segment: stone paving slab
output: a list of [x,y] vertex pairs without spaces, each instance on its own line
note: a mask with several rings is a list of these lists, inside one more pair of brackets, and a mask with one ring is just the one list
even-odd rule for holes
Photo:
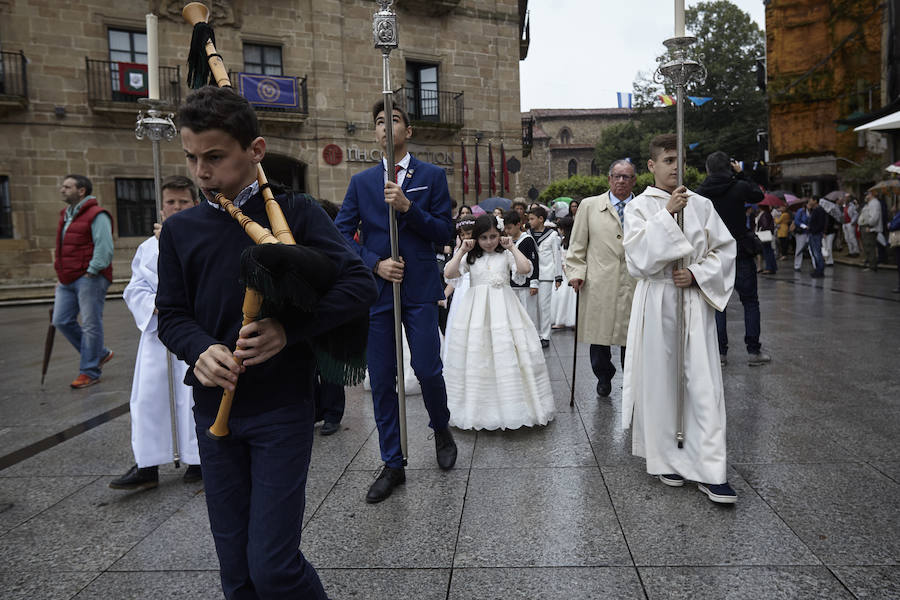
[[592,600],[600,597],[621,600],[636,600],[646,598],[634,567],[592,567],[574,568],[570,567],[550,568],[454,568],[448,600]]
[[73,600],[146,600],[152,598],[172,600],[212,600],[222,598],[218,571],[191,571],[169,570],[170,571],[114,572],[106,572],[95,579],[83,590],[75,596]]
[[649,600],[665,599],[670,600],[695,600],[699,598],[725,598],[737,600],[797,600],[850,599],[854,597],[829,570],[823,567],[780,567],[761,566],[757,567],[639,567]]

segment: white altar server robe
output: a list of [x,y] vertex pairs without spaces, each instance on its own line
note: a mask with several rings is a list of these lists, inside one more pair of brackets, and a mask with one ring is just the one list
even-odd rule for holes
[[[142,468],[167,463],[173,460],[172,431],[167,368],[166,363],[167,351],[157,336],[157,316],[154,312],[158,281],[157,269],[158,257],[158,240],[151,236],[139,246],[132,262],[132,276],[122,295],[141,333],[137,354],[130,401],[133,452],[138,466]],[[171,355],[180,459],[186,464],[199,465],[200,461],[192,408],[193,401],[191,388],[182,383],[188,366]]]
[[[628,204],[625,210],[624,244],[628,271],[638,280],[634,295],[628,332],[623,391],[623,428],[632,427],[633,455],[645,457],[647,472],[651,474],[679,474],[687,479],[710,484],[726,483],[726,422],[724,396],[715,322],[715,311],[724,309],[734,288],[736,244],[708,198],[690,193],[684,212],[684,232],[680,230],[675,219],[665,208],[670,194],[652,186]],[[676,329],[676,306],[678,289],[672,279],[674,261],[682,256],[697,285],[685,289],[684,402],[684,449],[676,446],[676,367],[673,360],[679,335]]]

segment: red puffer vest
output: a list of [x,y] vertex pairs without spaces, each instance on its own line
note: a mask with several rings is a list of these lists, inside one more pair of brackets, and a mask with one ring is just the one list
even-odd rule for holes
[[[64,284],[72,283],[87,272],[94,250],[91,228],[92,221],[101,213],[105,213],[109,216],[112,224],[112,218],[109,212],[99,206],[96,198],[90,197],[81,207],[67,229],[63,240],[62,232],[65,221],[66,208],[62,208],[57,232],[56,253],[54,265],[59,281]],[[112,283],[112,267],[111,263],[100,273]]]

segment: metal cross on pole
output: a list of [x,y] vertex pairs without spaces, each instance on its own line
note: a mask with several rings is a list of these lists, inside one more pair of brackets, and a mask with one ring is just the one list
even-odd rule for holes
[[[376,0],[380,7],[373,17],[374,46],[382,51],[383,67],[384,120],[386,135],[386,143],[385,154],[387,174],[393,182],[395,177],[394,172],[395,161],[393,135],[393,94],[390,82],[390,52],[399,46],[396,15],[391,9],[394,0]],[[396,384],[398,397],[400,440],[403,464],[407,464],[407,430],[401,316],[402,312],[400,288],[401,283],[395,281],[392,285],[393,291],[393,307],[396,360]],[[399,261],[398,227],[394,208],[389,205],[389,224],[391,255],[393,261]]]
[[[685,86],[692,81],[703,83],[706,77],[706,70],[700,62],[687,57],[687,49],[696,41],[696,37],[684,36],[684,0],[675,0],[675,37],[668,39],[663,42],[669,52],[668,60],[662,63],[654,74],[654,81],[674,85],[676,89],[677,178],[679,187],[684,184],[684,110]],[[679,448],[683,448],[684,442],[684,349],[686,336],[684,310],[685,289],[678,288],[676,310],[676,329],[678,337],[675,355],[676,369],[676,443]],[[675,214],[679,229],[684,229],[683,210]],[[681,257],[676,263],[676,269],[684,269],[684,261]]]

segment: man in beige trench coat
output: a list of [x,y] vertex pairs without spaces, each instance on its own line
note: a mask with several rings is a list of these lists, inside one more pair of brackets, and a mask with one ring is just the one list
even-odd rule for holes
[[634,166],[628,160],[617,160],[610,166],[609,177],[610,190],[602,195],[586,198],[580,203],[573,228],[566,258],[566,274],[575,291],[580,294],[577,339],[590,344],[590,358],[592,369],[598,379],[597,394],[602,397],[610,396],[611,381],[616,371],[612,361],[610,345],[620,346],[620,365],[624,365],[625,347],[633,295],[636,283],[627,271],[623,241],[623,217],[625,205],[633,198],[632,191],[636,181]]

